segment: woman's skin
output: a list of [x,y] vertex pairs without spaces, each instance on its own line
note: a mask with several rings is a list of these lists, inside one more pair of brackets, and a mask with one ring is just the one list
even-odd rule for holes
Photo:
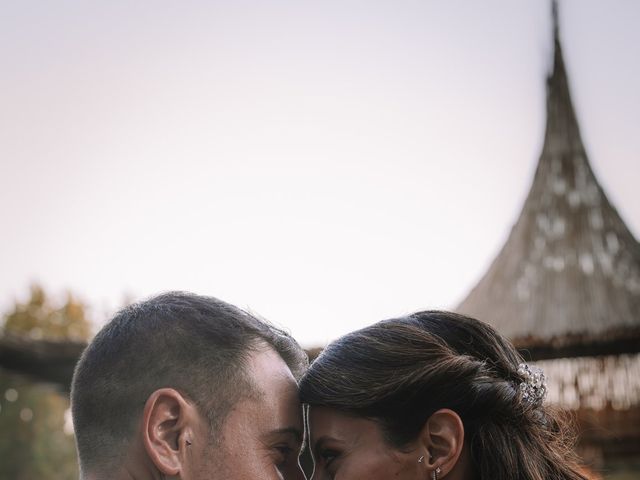
[[471,478],[468,468],[467,452],[464,446],[464,431],[459,417],[451,410],[441,410],[435,413],[425,425],[418,439],[401,450],[393,447],[386,441],[379,425],[375,421],[349,415],[328,407],[309,407],[310,444],[315,463],[315,468],[312,480],[423,480],[432,478],[432,473],[438,466],[441,470],[437,478],[442,479],[445,475],[448,480],[465,480]]

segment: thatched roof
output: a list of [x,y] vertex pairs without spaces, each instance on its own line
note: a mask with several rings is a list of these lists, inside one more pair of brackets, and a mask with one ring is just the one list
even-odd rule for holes
[[530,349],[534,358],[546,358],[640,351],[640,245],[630,232],[598,182],[588,161],[571,99],[558,31],[556,14],[554,18],[554,58],[553,69],[547,80],[547,120],[544,144],[531,189],[518,219],[501,251],[481,280],[456,310],[487,321],[521,347]]

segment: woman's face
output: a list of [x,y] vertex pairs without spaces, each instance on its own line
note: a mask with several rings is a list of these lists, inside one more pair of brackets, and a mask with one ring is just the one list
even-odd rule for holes
[[420,456],[417,449],[407,452],[398,450],[388,445],[378,424],[370,420],[351,416],[330,408],[320,407],[311,407],[309,412],[310,442],[315,463],[315,468],[312,480],[325,480],[329,479],[342,480],[386,480],[390,479],[403,480],[412,480],[424,477],[423,465],[418,461]]

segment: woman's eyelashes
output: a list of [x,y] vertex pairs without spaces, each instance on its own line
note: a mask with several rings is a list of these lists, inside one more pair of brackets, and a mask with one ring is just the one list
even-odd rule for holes
[[336,460],[340,456],[340,452],[334,449],[330,449],[326,448],[327,449],[321,449],[318,453],[319,459],[323,462],[325,466],[328,466]]

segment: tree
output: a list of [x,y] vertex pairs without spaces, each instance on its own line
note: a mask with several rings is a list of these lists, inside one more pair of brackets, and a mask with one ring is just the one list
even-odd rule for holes
[[[0,459],[0,479],[36,479],[69,480],[78,478],[78,473],[74,441],[68,420],[69,399],[50,385],[36,382],[28,378],[0,370]],[[20,334],[32,339],[65,340],[88,340],[91,330],[86,314],[86,307],[70,293],[62,305],[56,305],[38,285],[31,287],[30,299],[25,303],[18,303],[4,316],[4,331]]]
[[90,324],[86,317],[86,307],[71,294],[67,294],[66,302],[61,307],[56,307],[46,295],[42,287],[35,285],[31,287],[31,293],[29,301],[25,303],[17,303],[12,311],[5,316],[4,328],[8,331],[27,335],[35,339],[66,340],[88,340],[90,333]]

